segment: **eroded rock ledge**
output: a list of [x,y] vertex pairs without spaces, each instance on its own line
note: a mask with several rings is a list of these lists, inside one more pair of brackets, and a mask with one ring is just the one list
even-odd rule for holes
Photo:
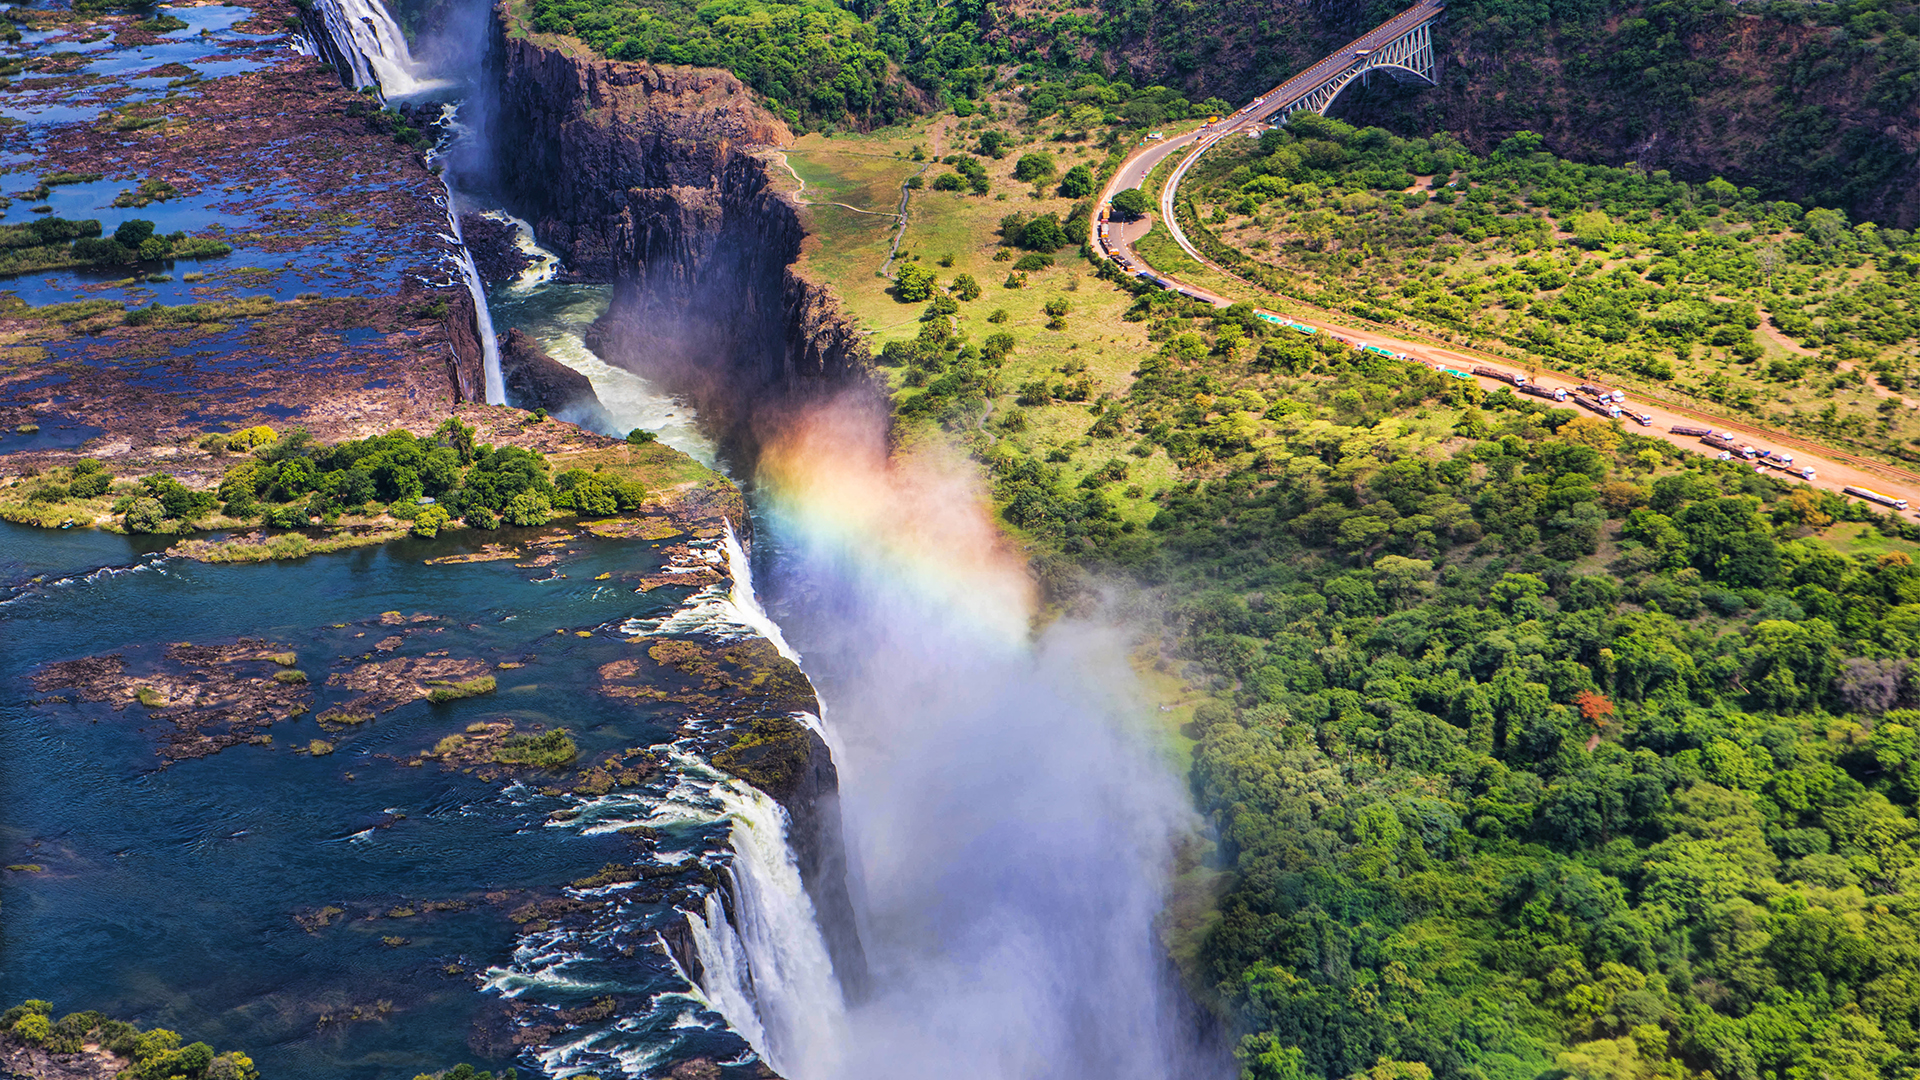
[[797,209],[771,184],[765,152],[791,139],[785,125],[754,103],[746,87],[728,72],[584,58],[578,42],[502,29],[492,55],[502,95],[497,144],[514,147],[514,164],[501,179],[517,210],[533,222],[542,243],[559,253],[574,274],[614,284],[613,302],[588,343],[605,358],[661,379],[690,396],[744,464],[754,457],[756,424],[796,401],[871,388],[868,349],[827,288],[793,273],[804,232]]

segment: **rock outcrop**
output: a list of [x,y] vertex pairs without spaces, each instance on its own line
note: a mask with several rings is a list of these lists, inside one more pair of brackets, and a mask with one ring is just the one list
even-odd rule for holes
[[784,125],[752,102],[746,87],[728,72],[584,58],[539,35],[501,35],[495,53],[502,96],[497,111],[499,145],[514,147],[514,164],[499,178],[518,212],[535,223],[536,235],[577,275],[613,283],[613,301],[588,342],[604,358],[654,377],[692,398],[742,466],[751,467],[757,425],[795,400],[868,387],[868,352],[827,289],[792,273],[804,233],[796,208],[773,189],[762,153],[791,137]]
[[512,328],[501,343],[501,370],[509,404],[529,410],[544,409],[550,414],[591,429],[609,431],[612,423],[588,378],[552,358],[534,339],[519,328]]

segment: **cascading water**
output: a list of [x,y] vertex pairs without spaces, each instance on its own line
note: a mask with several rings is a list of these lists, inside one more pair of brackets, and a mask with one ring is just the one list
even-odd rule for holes
[[466,244],[459,220],[454,191],[445,171],[442,175],[451,237],[445,237],[459,249],[458,268],[472,298],[476,314],[476,327],[483,350],[484,391],[486,404],[506,405],[505,388],[497,337],[483,282],[471,251]]
[[[333,44],[333,51],[347,66],[356,88],[375,87],[385,98],[406,98],[453,85],[447,80],[424,78],[399,24],[378,0],[316,0],[314,9]],[[506,404],[505,390],[497,340],[483,282],[463,235],[450,170],[440,168],[449,232],[442,237],[455,248],[454,267],[470,294],[475,312],[475,326],[483,352],[484,398],[487,404]],[[429,157],[435,162],[444,157],[448,144],[465,132],[457,123],[457,104],[444,104],[441,118],[448,134]]]
[[738,932],[748,961],[759,1022],[765,1033],[764,1044],[755,1044],[775,1068],[801,1080],[832,1077],[831,1060],[844,1038],[844,1001],[812,902],[807,895],[788,837],[786,813],[764,792],[735,780],[716,790],[732,819],[731,844],[736,854],[732,867]]
[[408,97],[449,85],[446,81],[424,78],[411,53],[404,32],[395,19],[378,0],[315,0],[313,7],[339,55],[348,66],[356,88],[375,87],[388,98]]

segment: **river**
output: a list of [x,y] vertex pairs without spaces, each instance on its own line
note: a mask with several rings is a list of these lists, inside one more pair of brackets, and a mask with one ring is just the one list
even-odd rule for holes
[[[446,564],[480,542],[454,535],[260,566],[220,566],[164,556],[155,540],[0,526],[7,641],[0,678],[22,696],[0,707],[0,781],[9,798],[0,843],[41,867],[7,892],[4,991],[136,1019],[246,1053],[282,1080],[408,1076],[465,1060],[556,1075],[645,1076],[698,1056],[744,1078],[766,1063],[793,1080],[966,1077],[1123,1080],[1222,1076],[1220,1059],[1201,1048],[1152,928],[1164,905],[1171,849],[1192,815],[1146,726],[1122,628],[1102,620],[1039,622],[1032,576],[992,519],[970,463],[929,453],[896,460],[872,411],[820,398],[766,432],[746,487],[757,534],[751,555],[729,535],[693,541],[693,556],[731,567],[730,587],[633,590],[631,581],[665,570],[672,544],[572,533],[541,548],[536,532],[488,536],[555,557]],[[349,727],[305,715],[271,725],[271,740],[161,767],[143,706],[31,698],[31,676],[51,662],[118,654],[134,672],[165,666],[167,642],[226,643],[241,637],[293,658],[331,704],[365,665],[446,657],[484,662],[499,681],[495,693],[442,704],[414,702]],[[751,716],[671,678],[615,695],[609,674],[653,641],[771,642],[819,687],[820,715],[803,716],[834,751],[853,920],[869,971],[835,964],[779,806],[706,761],[712,727]],[[493,332],[518,327],[592,382],[611,433],[641,427],[705,462],[726,462],[689,403],[586,348],[586,328],[615,300],[605,286],[559,283],[541,265],[475,301]],[[645,783],[599,794],[550,788],[539,777],[421,763],[450,736],[508,719],[524,730],[567,728],[583,755],[649,762]],[[429,85],[377,4],[354,2],[333,19],[365,50],[355,74]]]

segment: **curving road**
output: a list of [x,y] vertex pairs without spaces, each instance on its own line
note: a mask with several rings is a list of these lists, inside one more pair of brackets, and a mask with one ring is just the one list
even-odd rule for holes
[[[1124,160],[1100,193],[1100,206],[1107,207],[1118,191],[1142,186],[1148,175],[1171,155],[1196,147],[1169,177],[1158,201],[1159,217],[1180,247],[1195,261],[1234,280],[1242,280],[1204,256],[1183,234],[1173,214],[1175,192],[1188,167],[1208,148],[1227,137],[1248,133],[1274,112],[1348,68],[1353,52],[1394,38],[1436,13],[1439,3],[1425,0],[1219,123],[1162,139],[1153,139]],[[1695,452],[1718,454],[1694,437],[1673,434],[1669,429],[1677,425],[1706,426],[1738,436],[1735,441],[1793,451],[1796,465],[1814,467],[1813,487],[1838,492],[1849,486],[1868,488],[1920,507],[1920,474],[1867,458],[1836,451],[1796,436],[1712,415],[1693,413],[1670,406],[1634,402],[1623,406],[1623,425]],[[1333,336],[1355,348],[1373,346],[1431,367],[1465,372],[1478,365],[1515,371],[1515,362],[1398,338],[1379,331],[1329,320],[1282,317]],[[1234,299],[1152,269],[1131,247],[1152,228],[1153,215],[1138,222],[1095,222],[1090,239],[1093,250],[1116,260],[1127,272],[1157,280],[1166,287],[1217,307],[1227,307]],[[1563,386],[1571,393],[1579,379],[1545,369],[1530,369],[1531,381]],[[1481,376],[1471,377],[1488,390],[1508,387],[1507,381]],[[1637,426],[1634,415],[1645,415],[1650,423]],[[1900,516],[1920,520],[1919,508]]]

